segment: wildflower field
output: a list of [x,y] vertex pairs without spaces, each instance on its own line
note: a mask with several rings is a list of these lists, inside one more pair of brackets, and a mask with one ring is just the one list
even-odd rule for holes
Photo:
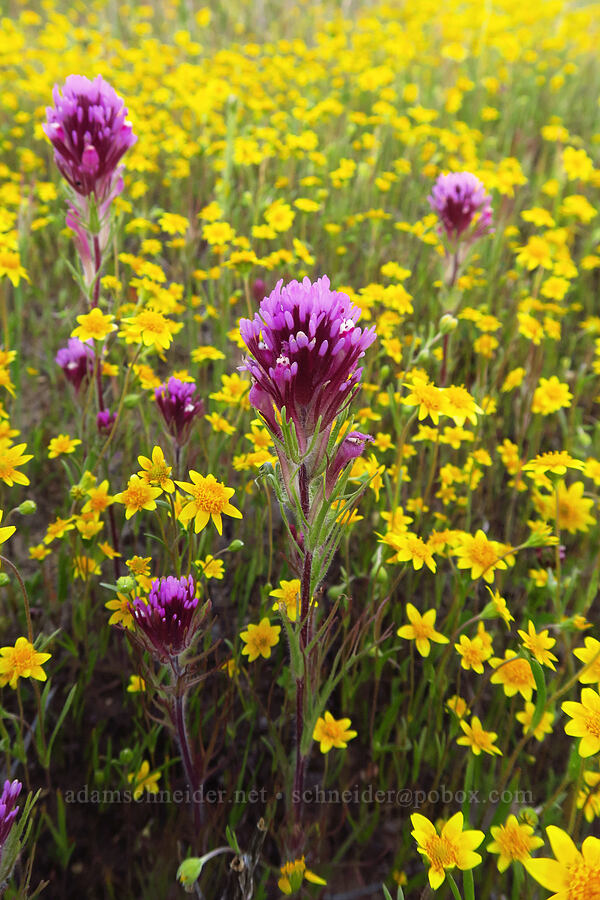
[[344,2],[166,0],[159,4],[7,0],[0,35],[0,897],[196,898],[235,900],[293,895],[333,900],[422,898],[600,900],[600,532],[599,87],[600,4],[551,0]]

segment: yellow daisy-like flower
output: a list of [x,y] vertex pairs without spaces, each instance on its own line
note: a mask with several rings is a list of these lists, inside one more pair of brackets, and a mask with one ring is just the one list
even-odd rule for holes
[[600,839],[590,836],[585,839],[579,852],[571,838],[565,831],[555,826],[549,825],[545,831],[556,859],[546,858],[526,859],[523,864],[534,880],[553,893],[547,900],[590,900],[600,895]]
[[140,343],[148,347],[152,347],[158,351],[165,350],[171,345],[174,336],[182,327],[182,323],[176,323],[157,311],[145,308],[134,316],[122,319],[122,323],[125,327],[119,332],[119,336],[124,337],[126,344]]
[[119,624],[130,630],[134,630],[134,622],[130,607],[131,603],[132,597],[121,593],[117,593],[116,598],[108,601],[104,604],[106,608],[112,612],[107,624],[114,625]]
[[524,647],[532,653],[540,664],[555,670],[554,662],[557,662],[557,657],[549,651],[556,643],[555,639],[549,637],[548,629],[544,629],[538,634],[531,620],[528,621],[528,631],[518,630],[518,634],[522,638]]
[[92,512],[98,514],[102,512],[113,503],[115,498],[108,493],[109,488],[109,484],[108,480],[104,480],[100,485],[88,489],[86,493],[88,498],[82,509],[82,513]]
[[549,472],[556,475],[564,475],[568,469],[572,469],[585,470],[585,463],[572,457],[567,451],[549,451],[537,455],[534,459],[527,463],[522,467],[522,471],[531,473],[533,475],[543,475]]
[[7,646],[0,648],[0,687],[8,685],[15,690],[19,678],[33,678],[40,681],[46,681],[47,677],[42,667],[45,662],[51,658],[51,654],[36,651],[33,644],[26,637],[19,637],[14,646]]
[[156,499],[162,492],[161,488],[154,487],[148,484],[137,475],[132,475],[129,480],[126,490],[114,496],[116,502],[124,504],[126,508],[126,518],[128,519],[141,510],[152,510],[156,509]]
[[491,667],[497,670],[491,678],[491,684],[502,684],[506,697],[512,697],[519,692],[526,701],[530,701],[536,686],[530,663],[525,658],[518,656],[513,650],[506,650],[504,659],[497,657],[490,658]]
[[278,887],[285,895],[291,895],[299,890],[304,879],[311,883],[321,885],[328,883],[310,870],[306,868],[304,856],[299,859],[286,862],[280,869],[281,875],[278,881]]
[[[539,742],[543,741],[546,735],[552,733],[552,725],[554,718],[554,714],[550,711],[545,711],[542,716],[541,720],[533,731],[533,737]],[[530,701],[526,702],[524,710],[516,714],[516,719],[523,725],[523,734],[526,734],[530,729],[535,712],[535,704]]]
[[320,743],[320,751],[324,754],[328,753],[332,748],[343,749],[347,747],[347,742],[357,736],[357,732],[350,729],[351,721],[348,717],[339,720],[335,720],[330,712],[326,711],[323,717],[318,717],[313,734],[313,739]]
[[300,608],[300,596],[301,584],[299,579],[293,579],[289,581],[281,580],[278,588],[271,591],[269,596],[277,598],[278,602],[274,603],[272,608],[275,612],[284,606],[288,617],[293,623],[297,620]]
[[484,670],[484,662],[490,657],[492,652],[491,647],[484,645],[480,637],[476,636],[473,640],[462,634],[459,639],[459,643],[455,643],[455,648],[461,657],[461,667],[466,670],[472,669],[478,674],[482,674]]
[[444,389],[443,393],[446,405],[446,409],[445,414],[454,420],[457,426],[463,427],[467,419],[472,425],[477,425],[477,414],[482,415],[484,412],[464,386],[458,386],[452,385]]
[[71,336],[77,338],[83,342],[91,339],[102,341],[112,332],[118,328],[114,323],[114,316],[111,314],[104,314],[98,307],[94,307],[90,312],[77,317],[78,327],[72,331]]
[[482,726],[480,719],[475,715],[471,721],[471,725],[467,724],[464,720],[460,721],[460,725],[465,734],[457,739],[457,744],[470,747],[475,756],[479,756],[483,751],[491,755],[497,754],[502,755],[501,750],[494,744],[498,733],[485,731]]
[[60,455],[73,453],[76,447],[82,443],[80,439],[72,438],[66,434],[59,434],[57,437],[50,440],[49,447],[48,457],[52,459],[56,458]]
[[382,538],[383,542],[388,544],[397,552],[390,558],[389,562],[411,562],[415,571],[420,570],[425,564],[432,572],[436,573],[436,565],[430,545],[417,535],[409,531],[399,532],[389,532]]
[[279,634],[281,630],[281,626],[275,626],[271,624],[268,618],[264,617],[258,625],[249,624],[247,630],[241,633],[240,636],[245,645],[242,650],[242,654],[248,656],[249,662],[253,662],[261,656],[267,660],[271,655],[272,647],[276,646],[279,641]]
[[448,405],[446,398],[445,391],[431,383],[426,378],[420,377],[415,377],[412,382],[406,385],[410,390],[409,395],[403,399],[403,403],[409,406],[419,406],[418,416],[419,422],[429,416],[434,424],[438,424],[440,415],[447,414]]
[[142,469],[138,474],[141,479],[148,484],[158,487],[171,494],[175,489],[174,483],[170,476],[173,468],[167,464],[162,450],[159,446],[155,446],[152,451],[151,459],[141,455],[137,458]]
[[28,485],[30,483],[28,477],[16,469],[33,458],[32,454],[24,454],[27,445],[24,443],[17,445],[10,446],[8,441],[0,441],[0,479],[10,487],[16,484]]
[[397,631],[398,636],[410,640],[415,640],[418,652],[424,657],[429,656],[430,650],[430,641],[442,644],[448,643],[449,639],[442,634],[436,631],[434,627],[437,613],[435,609],[429,610],[422,615],[419,612],[411,603],[407,603],[406,610],[407,615],[411,624],[400,627]]
[[462,812],[458,812],[445,823],[439,834],[433,824],[423,815],[416,813],[410,817],[413,829],[411,833],[417,843],[419,852],[430,864],[428,875],[430,885],[433,890],[437,890],[445,880],[447,870],[457,867],[463,871],[472,869],[481,862],[481,856],[474,852],[484,839],[484,832],[477,830],[463,830],[464,818]]
[[471,569],[471,578],[476,579],[482,577],[489,583],[493,582],[495,569],[507,569],[506,562],[501,559],[503,547],[499,542],[489,540],[483,531],[479,529],[474,536],[466,534],[460,535],[460,545],[455,548],[454,553],[458,558],[457,565],[460,569]]
[[568,735],[581,738],[578,750],[580,757],[585,758],[594,755],[600,751],[600,695],[591,688],[583,688],[581,694],[581,702],[565,701],[560,708],[573,720],[565,724],[565,731]]
[[487,847],[488,852],[500,854],[497,865],[499,872],[504,872],[513,861],[523,862],[531,858],[531,851],[543,846],[544,842],[542,838],[535,836],[533,827],[524,823],[519,823],[515,815],[510,815],[504,825],[490,828],[493,840]]
[[189,475],[191,482],[176,482],[179,487],[192,497],[184,505],[179,515],[179,520],[186,526],[194,518],[195,533],[201,532],[211,518],[219,534],[222,535],[222,521],[221,516],[225,514],[238,519],[242,518],[242,513],[229,502],[234,493],[234,489],[226,487],[223,482],[218,482],[212,473],[205,477],[190,469]]
[[194,564],[200,569],[203,576],[207,579],[215,578],[221,581],[224,577],[224,564],[222,560],[216,559],[209,553],[204,560],[196,560]]
[[590,526],[595,524],[596,519],[589,513],[594,505],[594,499],[583,497],[584,487],[584,482],[576,482],[567,487],[562,481],[557,488],[558,504],[555,494],[545,495],[536,492],[533,497],[533,503],[536,509],[544,519],[555,522],[558,507],[558,527],[561,531],[565,530],[572,534],[588,531]]
[[127,777],[129,782],[132,786],[134,800],[140,799],[145,789],[148,793],[158,793],[158,782],[160,775],[159,771],[150,772],[150,765],[145,759],[136,773],[129,773]]
[[543,415],[548,415],[557,411],[562,408],[566,408],[570,407],[573,397],[567,384],[560,382],[556,375],[549,378],[540,378],[538,386],[534,392],[532,404],[531,408],[533,413],[539,413]]

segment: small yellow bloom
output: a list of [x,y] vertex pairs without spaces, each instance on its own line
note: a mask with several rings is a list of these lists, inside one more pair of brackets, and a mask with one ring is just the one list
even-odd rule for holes
[[410,640],[415,640],[417,649],[421,656],[425,657],[429,656],[430,650],[430,641],[442,644],[448,643],[449,639],[442,634],[436,631],[434,627],[437,613],[435,609],[429,610],[422,615],[419,612],[411,603],[407,603],[406,608],[407,615],[411,624],[400,627],[397,631],[398,636]]
[[76,447],[82,443],[80,439],[72,438],[66,434],[59,434],[57,437],[50,440],[48,456],[51,459],[57,458],[60,455],[73,453]]
[[211,518],[219,534],[222,534],[222,521],[221,516],[224,514],[239,519],[243,518],[241,512],[228,501],[234,495],[234,489],[226,487],[222,482],[218,482],[212,473],[205,477],[192,470],[188,473],[192,482],[175,482],[192,498],[187,500],[179,515],[179,520],[186,526],[193,517],[196,534],[202,531]]
[[150,772],[150,767],[148,761],[144,760],[136,773],[129,773],[127,777],[128,781],[132,786],[134,800],[140,799],[145,789],[148,793],[158,793],[158,782],[160,775],[159,771]]
[[140,692],[144,692],[146,689],[146,685],[144,680],[142,677],[135,675],[131,675],[129,683],[127,687],[127,692],[133,693]]
[[254,662],[260,655],[267,660],[271,655],[271,650],[279,641],[279,634],[281,630],[281,626],[272,626],[268,618],[264,617],[258,625],[249,624],[247,630],[241,633],[240,636],[245,645],[242,650],[242,654],[248,656],[250,662]]
[[490,658],[490,666],[497,670],[491,678],[491,684],[502,684],[506,697],[512,697],[519,692],[527,702],[531,700],[532,692],[537,688],[529,660],[519,656],[512,650],[505,650],[505,660],[498,657]]
[[174,481],[170,478],[172,467],[167,464],[162,450],[159,446],[155,446],[152,451],[151,459],[141,455],[137,458],[142,469],[138,473],[139,477],[145,482],[153,486],[158,487],[171,494],[175,489]]
[[510,815],[504,825],[490,828],[493,840],[487,847],[488,852],[500,854],[497,866],[500,873],[504,872],[513,861],[523,862],[531,857],[531,851],[543,846],[544,842],[542,838],[534,836],[534,830],[532,826],[519,823],[515,815]]
[[433,824],[423,815],[416,813],[410,817],[413,828],[412,835],[416,840],[419,852],[430,864],[428,876],[431,888],[436,891],[445,880],[446,872],[456,866],[463,871],[475,868],[481,861],[481,856],[474,852],[484,839],[484,832],[477,830],[463,830],[464,818],[462,812],[458,812],[445,823],[439,834]]
[[557,643],[555,639],[549,637],[548,629],[544,629],[540,633],[536,633],[535,627],[530,619],[528,625],[528,631],[518,630],[518,634],[522,638],[524,647],[532,653],[541,665],[545,665],[551,669],[555,670],[554,662],[557,662],[557,657],[548,651]]
[[94,307],[90,312],[77,317],[78,327],[73,330],[70,336],[78,338],[83,342],[92,339],[100,341],[104,340],[106,336],[118,328],[114,323],[114,316],[111,314],[104,314],[98,307]]
[[326,881],[318,876],[310,870],[306,868],[304,856],[299,859],[286,862],[280,869],[281,875],[278,881],[278,886],[282,893],[289,895],[297,892],[300,888],[304,879],[311,883],[321,885],[325,885]]
[[[540,742],[544,740],[546,734],[552,733],[552,725],[554,718],[554,714],[549,711],[544,712],[540,721],[532,733],[535,739]],[[516,714],[516,719],[523,725],[523,733],[526,734],[530,729],[535,712],[535,704],[527,700],[524,710]]]
[[323,717],[319,717],[315,726],[312,738],[320,743],[320,751],[324,754],[328,753],[332,748],[346,748],[347,742],[357,736],[357,731],[350,730],[351,722],[350,718],[344,718],[336,721],[331,714],[327,710]]
[[289,581],[281,580],[279,588],[270,592],[270,596],[277,598],[278,602],[274,603],[272,608],[275,612],[283,606],[290,621],[295,622],[298,618],[300,607],[300,593],[301,585],[299,579],[293,579]]
[[470,747],[475,756],[479,756],[483,751],[491,755],[497,754],[502,755],[501,750],[494,744],[498,734],[494,732],[488,732],[483,729],[480,719],[475,715],[471,721],[471,725],[467,724],[464,720],[460,720],[460,725],[465,734],[457,739],[457,744]]
[[224,564],[222,560],[216,559],[209,553],[204,560],[196,560],[194,564],[200,569],[203,576],[207,579],[214,578],[221,581],[224,577]]
[[41,665],[51,658],[51,654],[36,651],[33,644],[24,637],[19,637],[13,647],[7,646],[0,648],[0,687],[7,684],[15,690],[19,678],[33,678],[40,681],[46,681],[47,677]]
[[127,489],[114,497],[116,502],[124,504],[126,508],[126,518],[128,519],[141,510],[152,510],[156,509],[156,500],[162,492],[161,488],[154,487],[146,483],[137,475],[133,475],[129,478]]
[[106,608],[112,612],[107,624],[112,625],[122,625],[125,629],[134,630],[134,622],[131,610],[131,603],[132,597],[121,593],[117,593],[116,598],[108,601],[104,604]]

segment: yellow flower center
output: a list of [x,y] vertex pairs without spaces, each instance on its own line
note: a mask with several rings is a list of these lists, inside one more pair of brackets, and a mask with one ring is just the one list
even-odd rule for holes
[[228,497],[224,485],[217,483],[213,483],[206,481],[194,485],[192,490],[189,491],[199,508],[211,514],[222,512],[224,508],[228,503]]
[[503,675],[504,681],[509,682],[515,685],[529,685],[533,682],[531,668],[527,660],[521,659],[516,659],[500,667],[500,671]]
[[589,734],[595,737],[600,737],[600,712],[589,712],[585,719],[585,727]]
[[12,664],[14,669],[18,674],[22,674],[24,671],[29,670],[36,665],[35,660],[36,652],[30,644],[19,648],[15,647],[12,654]]
[[434,835],[425,843],[425,851],[431,863],[432,868],[439,870],[451,867],[457,864],[457,858],[456,847],[445,837]]
[[415,639],[419,640],[427,639],[431,636],[432,630],[422,619],[412,624],[415,635]]
[[487,541],[476,537],[473,542],[470,551],[471,560],[485,570],[495,565],[498,561],[498,557],[492,545]]
[[580,858],[569,867],[569,881],[568,896],[569,900],[600,900],[600,865],[590,865]]
[[126,499],[127,505],[137,507],[142,507],[147,502],[149,495],[145,487],[146,486],[136,484],[127,488]]
[[160,314],[149,310],[145,310],[138,314],[136,324],[139,326],[140,330],[147,331],[158,334],[164,333],[166,324],[164,317]]
[[500,848],[503,855],[508,857],[512,860],[522,860],[530,857],[530,846],[527,836],[519,825],[510,824],[502,828],[496,835],[495,839]]

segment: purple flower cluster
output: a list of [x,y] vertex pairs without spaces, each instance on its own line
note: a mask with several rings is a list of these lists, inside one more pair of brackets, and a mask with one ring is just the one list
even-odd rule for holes
[[77,393],[82,384],[93,373],[95,356],[91,344],[81,342],[78,338],[69,338],[67,347],[61,348],[57,353],[55,361],[62,369],[66,378],[74,387]]
[[270,295],[263,300],[253,320],[241,319],[240,332],[249,352],[243,368],[250,372],[253,382],[249,397],[251,404],[261,413],[274,434],[281,435],[274,409],[281,411],[285,406],[287,419],[294,422],[300,450],[305,451],[321,417],[321,431],[328,428],[340,412],[350,402],[363,372],[358,363],[376,337],[374,328],[361,329],[356,324],[361,314],[346,294],[330,290],[330,280],[324,276],[312,284],[308,278],[285,285],[280,281]]
[[432,209],[441,217],[440,233],[445,232],[450,241],[457,242],[461,239],[471,242],[492,230],[492,218],[491,197],[487,194],[483,185],[476,176],[469,172],[458,172],[439,176],[428,199]]
[[15,779],[11,782],[7,780],[4,783],[2,794],[0,796],[0,858],[1,860],[2,850],[7,839],[15,819],[19,811],[16,802],[22,788],[22,783]]
[[177,656],[190,645],[195,633],[195,619],[199,601],[195,596],[195,582],[191,576],[178,578],[173,576],[169,576],[154,580],[146,603],[140,598],[135,599],[131,607],[132,614],[135,622],[146,641],[146,647],[160,660],[164,662]]
[[183,446],[189,438],[193,420],[204,412],[204,404],[202,400],[195,397],[196,387],[194,382],[183,382],[172,376],[167,383],[155,388],[155,399],[164,419],[169,433],[175,440],[178,446]]
[[117,166],[124,154],[137,140],[132,130],[123,101],[109,84],[99,75],[92,81],[84,76],[74,74],[67,77],[61,92],[57,84],[53,91],[54,107],[47,107],[47,122],[42,128],[53,145],[55,162],[61,173],[76,193],[86,197],[93,193],[99,203],[109,200],[122,189],[121,171]]

